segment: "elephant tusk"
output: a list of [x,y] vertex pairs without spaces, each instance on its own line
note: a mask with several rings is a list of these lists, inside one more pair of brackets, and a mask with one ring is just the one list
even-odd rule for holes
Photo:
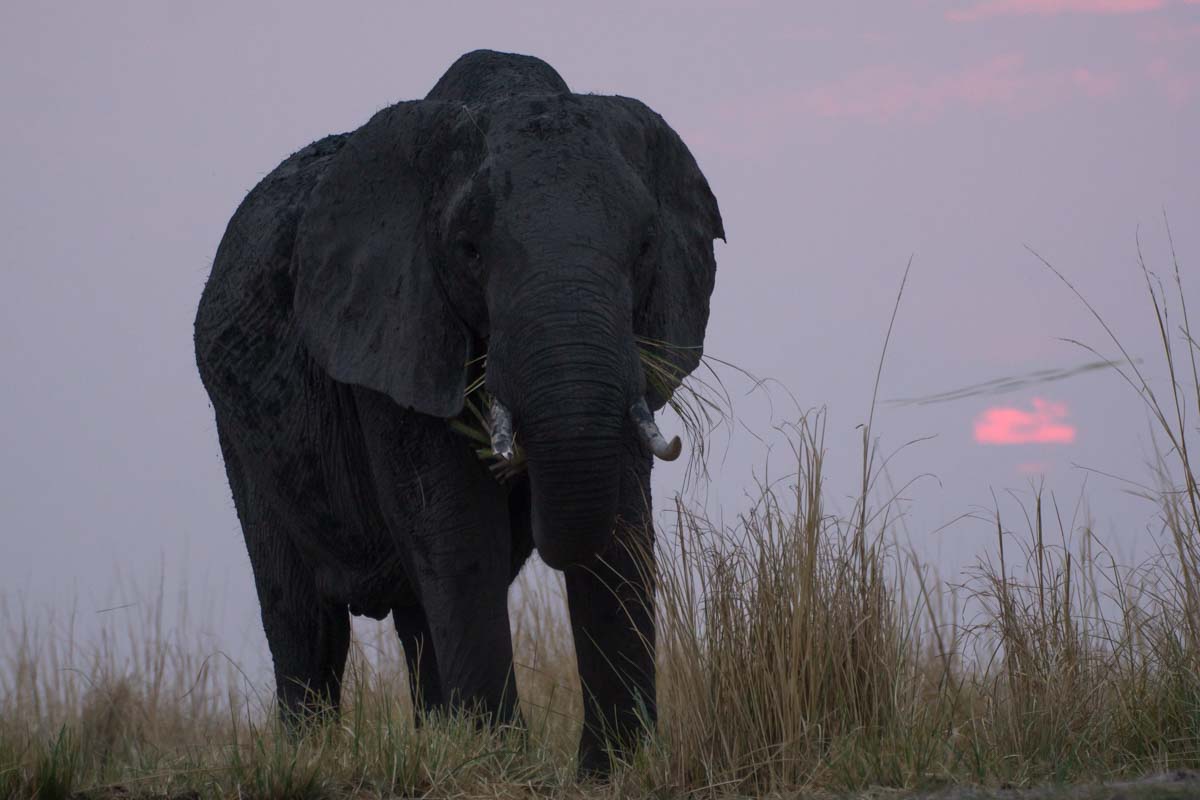
[[664,461],[675,461],[679,456],[682,449],[681,439],[676,435],[669,443],[663,436],[654,420],[652,413],[649,409],[644,398],[639,398],[630,408],[629,412],[638,430],[639,437],[655,456]]
[[493,397],[490,412],[491,443],[494,453],[506,462],[511,461],[514,455],[514,445],[512,416],[509,410],[497,399]]

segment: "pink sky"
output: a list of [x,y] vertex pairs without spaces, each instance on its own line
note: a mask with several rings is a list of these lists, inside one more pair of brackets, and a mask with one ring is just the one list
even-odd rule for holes
[[[829,408],[826,469],[832,498],[853,495],[878,357],[905,263],[914,260],[883,370],[880,397],[913,397],[1095,358],[1062,338],[1080,339],[1110,355],[1111,347],[1086,310],[1023,246],[1030,244],[1070,277],[1137,356],[1152,362],[1157,347],[1134,249],[1138,230],[1152,270],[1167,265],[1162,210],[1169,215],[1189,292],[1200,260],[1200,3],[1180,0],[894,0],[814,2],[698,0],[412,4],[365,0],[349,11],[314,2],[111,2],[6,4],[0,35],[0,95],[7,123],[0,132],[0,223],[6,258],[0,274],[0,452],[1,588],[36,606],[78,593],[83,611],[115,605],[117,566],[130,581],[165,572],[196,587],[192,599],[228,604],[227,622],[261,650],[252,580],[220,459],[211,411],[197,377],[190,344],[194,308],[226,223],[245,193],[285,156],[324,134],[353,129],[390,102],[423,96],[455,57],[478,46],[529,53],[551,62],[574,90],[637,96],[663,115],[688,143],[720,202],[729,243],[717,243],[718,270],[707,351],[788,387],[800,409]],[[993,532],[962,526],[932,534],[968,508],[992,503],[991,489],[1022,485],[1021,463],[1036,463],[1064,493],[1079,490],[1077,463],[1139,478],[1147,421],[1139,400],[1113,376],[1097,372],[1053,384],[1053,402],[1022,394],[928,406],[880,405],[874,423],[885,449],[932,435],[889,461],[890,476],[936,475],[906,490],[906,527],[913,543],[955,564],[988,546]],[[794,416],[790,398],[768,402],[729,379],[742,427],[716,441],[710,502],[735,512],[764,457],[757,439]],[[1091,483],[1090,510],[1113,536],[1143,536],[1145,511],[1107,485]],[[682,479],[676,465],[655,469],[656,499],[666,505]],[[979,446],[985,441],[1055,442],[1040,448]]]

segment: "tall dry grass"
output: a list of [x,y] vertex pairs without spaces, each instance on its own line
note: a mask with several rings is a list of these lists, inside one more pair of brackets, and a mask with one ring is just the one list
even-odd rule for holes
[[864,430],[862,491],[850,513],[838,516],[826,505],[824,417],[811,413],[789,428],[793,462],[786,477],[760,483],[756,502],[733,523],[716,523],[680,500],[672,522],[659,532],[658,585],[660,721],[639,752],[604,785],[577,785],[572,761],[582,708],[561,589],[555,578],[522,578],[513,610],[517,677],[529,732],[479,730],[470,719],[445,718],[414,728],[396,639],[385,632],[354,642],[341,720],[294,742],[279,732],[269,705],[227,660],[204,653],[150,610],[118,649],[114,632],[86,650],[70,630],[9,614],[0,670],[0,797],[66,798],[76,792],[248,797],[526,796],[717,796],[969,783],[1014,784],[1108,778],[1200,764],[1200,493],[1192,459],[1190,409],[1200,412],[1200,378],[1177,264],[1174,308],[1152,272],[1144,270],[1170,385],[1157,393],[1127,352],[1117,368],[1145,401],[1164,443],[1145,494],[1157,502],[1165,545],[1153,559],[1122,567],[1076,514],[1063,512],[1052,494],[1038,491],[1015,529],[995,514],[996,545],[958,584],[943,583],[894,541],[894,505],[875,490],[881,468],[869,423]]

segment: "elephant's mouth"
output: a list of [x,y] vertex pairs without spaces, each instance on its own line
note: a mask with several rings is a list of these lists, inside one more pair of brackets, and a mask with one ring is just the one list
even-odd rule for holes
[[[660,431],[644,398],[640,398],[628,409],[628,414],[634,425],[643,444],[660,460],[675,461],[682,452],[682,444],[679,437],[675,436],[668,442]],[[490,422],[492,452],[505,464],[514,464],[517,460],[512,413],[494,396],[491,403]]]
[[[484,354],[466,364],[477,369],[466,391],[464,414],[449,421],[451,428],[475,443],[475,452],[499,482],[507,483],[524,475],[529,467],[523,435],[529,432],[517,430],[518,421],[511,410],[493,392],[486,389],[483,371],[487,363],[487,340],[480,344]],[[655,340],[638,338],[637,351],[646,392],[626,409],[625,418],[633,427],[641,443],[654,456],[663,461],[677,461],[683,450],[680,436],[673,436],[669,441],[661,432],[650,409],[652,398],[663,398],[680,413],[687,432],[697,432],[689,422],[690,401],[699,394],[683,384],[682,373],[662,351],[670,346]],[[569,445],[560,451],[560,463],[571,461],[573,453],[583,460],[590,455]],[[685,389],[683,402],[678,404],[672,399],[680,388]]]

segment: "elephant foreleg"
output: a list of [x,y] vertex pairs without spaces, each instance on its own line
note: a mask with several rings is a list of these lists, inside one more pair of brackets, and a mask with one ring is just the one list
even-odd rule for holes
[[228,438],[218,416],[218,432],[237,512],[240,519],[254,576],[264,630],[273,659],[280,718],[294,732],[313,719],[339,709],[341,684],[350,642],[350,622],[347,607],[322,601],[317,592],[312,572],[301,559],[284,528],[281,515],[275,514],[252,484],[239,453]]
[[266,637],[273,658],[280,715],[286,725],[294,730],[328,713],[336,714],[340,705],[341,685],[350,642],[350,620],[346,607],[321,601],[316,592],[314,582],[282,534],[277,532],[255,537],[263,541],[250,549]]
[[436,673],[442,701],[448,708],[480,715],[482,719],[505,724],[519,721],[507,600],[509,557],[507,550],[507,531],[453,525],[432,539],[429,549],[419,555],[420,593],[436,663]]
[[434,649],[433,640],[424,611],[420,606],[393,609],[393,619],[404,653],[413,705],[415,725],[420,726],[425,715],[442,709],[445,703],[439,674],[437,658]]
[[[507,596],[512,557],[506,489],[494,480],[466,440],[443,423],[405,417],[388,398],[361,390],[355,397],[371,463],[382,511],[399,546],[407,555],[409,576],[424,613],[424,625],[419,632],[426,648],[432,647],[441,702],[449,709],[465,711],[504,724],[518,719]],[[434,676],[425,673],[422,682]]]
[[610,769],[608,750],[621,757],[631,751],[648,728],[652,729],[657,719],[654,659],[655,641],[653,580],[653,532],[650,515],[650,460],[639,451],[623,477],[616,539],[595,565],[568,568],[565,573],[568,604],[584,698],[584,726],[579,749],[579,772],[605,775]]

